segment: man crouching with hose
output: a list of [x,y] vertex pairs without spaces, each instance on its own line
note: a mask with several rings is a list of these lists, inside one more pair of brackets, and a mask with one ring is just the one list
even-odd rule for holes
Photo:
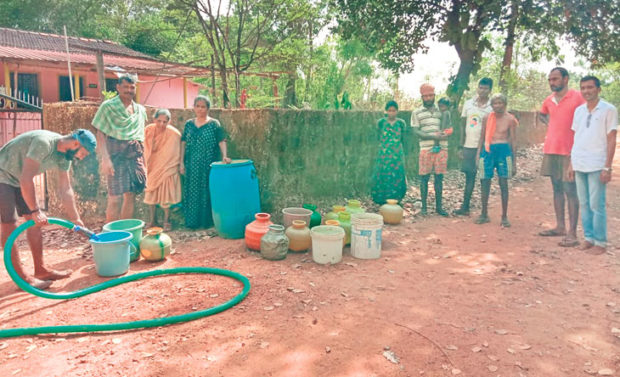
[[46,289],[56,280],[68,277],[72,271],[55,271],[44,267],[41,226],[47,224],[47,215],[38,207],[35,189],[34,178],[45,171],[58,170],[58,194],[69,220],[77,225],[84,226],[76,207],[74,195],[70,181],[69,170],[74,159],[81,160],[96,150],[96,138],[90,131],[81,129],[65,136],[46,130],[37,130],[24,133],[11,140],[0,149],[0,205],[1,239],[3,248],[11,233],[16,229],[17,216],[22,216],[27,220],[32,219],[37,226],[28,228],[27,238],[33,258],[34,268],[34,277],[28,277],[24,272],[19,259],[19,255],[16,245],[12,250],[12,262],[17,273],[35,288]]

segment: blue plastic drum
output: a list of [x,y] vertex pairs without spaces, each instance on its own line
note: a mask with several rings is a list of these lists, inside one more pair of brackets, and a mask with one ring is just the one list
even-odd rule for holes
[[220,237],[231,239],[239,239],[244,237],[246,225],[254,220],[254,215],[260,212],[260,201],[258,180],[252,160],[233,160],[231,164],[225,164],[221,162],[215,162],[211,164],[209,183],[213,220]]

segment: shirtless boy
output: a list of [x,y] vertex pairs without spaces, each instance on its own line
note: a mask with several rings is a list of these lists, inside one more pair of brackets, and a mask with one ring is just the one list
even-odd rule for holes
[[501,227],[511,227],[507,217],[508,197],[508,178],[512,177],[516,172],[515,149],[517,119],[511,114],[506,112],[507,100],[504,94],[496,94],[491,97],[492,112],[484,118],[478,152],[480,157],[479,164],[479,169],[482,173],[481,181],[482,203],[482,211],[480,217],[476,220],[476,224],[482,224],[490,222],[488,215],[488,203],[491,181],[496,169],[501,192],[502,214]]

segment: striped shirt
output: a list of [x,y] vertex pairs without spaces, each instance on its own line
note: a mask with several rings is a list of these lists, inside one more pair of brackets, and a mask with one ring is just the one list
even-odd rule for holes
[[[437,107],[434,105],[430,108],[422,107],[417,109],[412,112],[410,124],[412,128],[416,128],[425,133],[435,133],[441,131],[441,114]],[[419,142],[420,150],[431,150],[435,144],[435,140],[424,140],[420,139]],[[449,141],[445,140],[438,142],[442,149],[447,149]]]

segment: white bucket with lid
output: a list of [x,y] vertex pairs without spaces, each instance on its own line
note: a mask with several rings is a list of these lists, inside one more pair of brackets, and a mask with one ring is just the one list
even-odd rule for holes
[[383,217],[379,214],[365,213],[353,214],[351,218],[351,255],[356,258],[363,259],[376,259],[381,257]]
[[343,241],[346,232],[341,227],[328,225],[322,225],[320,226],[316,226],[311,229],[312,247],[312,257],[315,262],[321,264],[334,264],[342,261]]

